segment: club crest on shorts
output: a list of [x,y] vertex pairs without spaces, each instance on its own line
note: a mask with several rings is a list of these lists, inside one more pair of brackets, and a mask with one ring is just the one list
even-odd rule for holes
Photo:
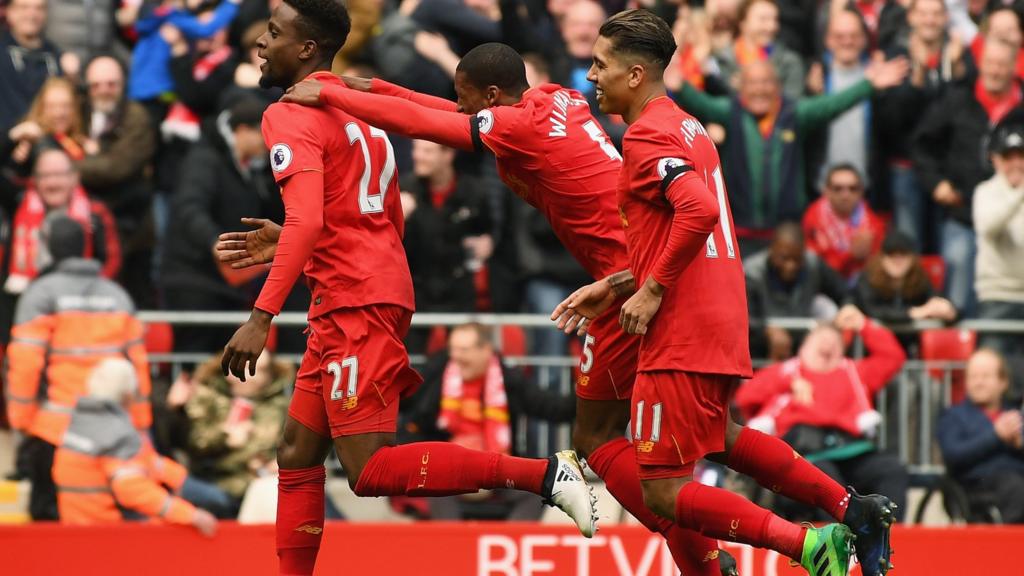
[[658,161],[657,167],[657,171],[660,178],[664,179],[671,169],[680,167],[687,164],[682,159],[667,157]]
[[282,143],[278,143],[273,146],[270,151],[270,161],[272,169],[276,172],[282,172],[291,164],[293,156],[292,152],[289,146]]
[[477,120],[479,132],[482,134],[488,134],[493,127],[494,123],[493,113],[489,110],[485,109],[477,113]]

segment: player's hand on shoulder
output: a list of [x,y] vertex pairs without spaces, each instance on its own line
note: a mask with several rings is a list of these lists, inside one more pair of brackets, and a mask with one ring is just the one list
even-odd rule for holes
[[267,219],[251,218],[244,218],[240,221],[245,225],[255,229],[245,232],[229,232],[221,234],[215,247],[215,251],[220,262],[230,264],[233,269],[240,269],[272,262],[274,257],[281,232],[281,226]]
[[323,84],[315,79],[306,79],[288,88],[280,100],[282,102],[288,102],[308,106],[318,106],[322,104],[320,98]]
[[649,277],[640,289],[624,303],[620,311],[620,325],[627,334],[646,334],[649,323],[660,307],[664,288],[653,279]]
[[585,333],[591,321],[610,307],[615,302],[615,294],[608,282],[600,280],[577,290],[559,304],[551,314],[550,319],[557,322],[557,328],[570,335],[575,330],[580,336]]

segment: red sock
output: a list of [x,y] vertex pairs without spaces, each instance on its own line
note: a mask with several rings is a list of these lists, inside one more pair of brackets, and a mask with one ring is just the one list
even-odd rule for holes
[[752,477],[762,486],[802,503],[822,509],[838,520],[842,520],[849,502],[848,493],[843,487],[815,466],[804,459],[782,440],[744,426],[728,456],[728,466],[734,470]]
[[281,575],[312,575],[321,541],[324,523],[324,486],[326,475],[324,465],[301,469],[280,469],[279,475],[276,529],[276,543]]
[[806,529],[786,521],[740,496],[726,490],[702,485],[693,481],[685,484],[677,496],[675,513],[677,524],[698,531],[703,535],[764,548],[769,548],[796,560],[800,560]]
[[691,576],[719,576],[720,571],[715,551],[719,550],[717,541],[690,530],[677,527],[671,522],[651,512],[644,503],[638,468],[633,447],[625,438],[617,438],[598,447],[587,458],[587,464],[605,483],[608,490],[622,506],[650,530],[664,536],[677,566],[684,575]]
[[445,496],[476,492],[480,489],[516,489],[540,494],[548,464],[546,459],[529,459],[472,450],[451,443],[439,442],[422,442],[379,449],[366,464],[357,482],[355,493],[361,496]]

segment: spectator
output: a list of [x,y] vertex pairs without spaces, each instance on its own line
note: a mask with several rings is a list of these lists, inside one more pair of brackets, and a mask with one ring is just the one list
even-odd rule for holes
[[25,119],[7,132],[4,155],[7,159],[7,167],[11,170],[6,176],[14,191],[3,203],[13,210],[13,203],[20,194],[24,178],[28,176],[36,161],[36,156],[40,150],[51,148],[63,149],[73,160],[81,160],[85,153],[83,147],[85,140],[81,110],[75,85],[68,78],[54,77],[45,81],[33,102]]
[[982,23],[980,33],[971,41],[969,50],[964,55],[969,77],[977,77],[977,64],[980,60],[985,42],[989,39],[998,40],[1010,45],[1018,47],[1015,73],[1018,78],[1024,78],[1024,34],[1021,25],[1021,17],[1015,9],[1010,7],[999,7],[988,13]]
[[194,507],[185,499],[170,492],[182,491],[191,481],[182,465],[158,455],[133,426],[130,410],[138,391],[131,363],[126,360],[110,358],[98,364],[88,379],[86,389],[73,410],[68,428],[54,458],[53,476],[57,486],[61,523],[73,525],[91,525],[120,523],[137,515],[173,524],[191,525],[207,537],[216,532],[217,521],[208,511]]
[[1009,383],[1009,375],[1005,359],[992,349],[977,350],[968,361],[966,372],[966,398],[959,404],[948,409],[938,420],[937,435],[943,458],[951,475],[968,489],[972,495],[985,495],[991,498],[1000,512],[1001,520],[1007,523],[1024,523],[1024,438],[1021,433],[1024,425],[1020,409],[1009,404],[1004,397]]
[[[740,387],[736,395],[736,402],[752,427],[782,437],[797,451],[842,485],[850,485],[861,493],[877,493],[889,497],[896,505],[897,518],[902,519],[909,486],[909,473],[897,456],[879,451],[873,442],[882,417],[874,408],[874,397],[900,370],[906,357],[893,334],[852,307],[846,307],[837,314],[835,326],[820,326],[807,335],[796,357],[758,371],[751,380]],[[844,356],[843,338],[839,330],[851,330],[861,335],[868,353],[866,358],[853,360]]]
[[121,250],[114,219],[103,203],[90,198],[79,183],[79,176],[70,157],[63,150],[51,149],[40,153],[34,168],[34,185],[27,190],[14,216],[13,234],[8,273],[4,288],[10,294],[21,294],[26,288],[53,260],[45,248],[43,236],[46,221],[54,214],[64,213],[83,226],[85,233],[84,256],[101,263],[100,275],[109,279],[116,277],[121,266]]
[[19,447],[18,468],[32,483],[30,512],[34,520],[57,519],[56,494],[51,474],[55,447],[60,444],[70,421],[70,413],[78,398],[85,394],[87,380],[93,368],[108,358],[128,358],[135,368],[138,387],[129,411],[132,423],[140,431],[146,431],[151,424],[149,369],[142,340],[142,325],[133,315],[134,307],[130,297],[116,284],[102,277],[100,262],[85,258],[86,231],[79,223],[60,214],[49,221],[45,234],[48,248],[54,263],[54,269],[30,284],[18,302],[11,342],[7,348],[6,381],[9,420],[13,428],[27,435]]
[[911,162],[913,134],[922,123],[922,118],[929,105],[937,100],[951,83],[963,77],[965,70],[962,60],[963,45],[955,41],[949,41],[946,32],[948,17],[944,0],[914,0],[909,7],[907,18],[910,27],[908,36],[888,49],[887,57],[905,56],[911,62],[911,72],[902,84],[881,94],[875,107],[878,131],[876,140],[881,146],[880,155],[888,160],[888,181],[895,227],[915,241],[918,246],[926,247],[927,217],[930,210],[929,194],[920,182]]
[[[489,328],[471,323],[455,327],[450,334],[447,353],[441,353],[430,359],[424,371],[424,382],[416,393],[402,402],[400,434],[406,437],[401,441],[446,440],[475,449],[510,454],[517,453],[512,443],[522,416],[529,416],[553,422],[570,422],[575,413],[575,399],[570,395],[564,395],[539,388],[517,370],[507,367],[494,349]],[[540,511],[535,499],[522,499],[510,491],[498,491],[491,497],[514,509],[509,519],[538,520]],[[433,519],[453,519],[462,517],[464,507],[470,507],[469,501],[458,496],[430,501]]]
[[[586,272],[559,241],[544,215],[524,202],[517,202],[513,209],[516,213],[514,221],[517,228],[513,233],[518,257],[518,269],[524,281],[522,300],[527,312],[535,314],[548,314],[578,285],[585,284],[589,277]],[[530,354],[542,356],[561,356],[567,353],[568,340],[566,335],[556,330],[544,329],[533,330],[530,346]],[[554,372],[546,369],[549,375]]]
[[120,64],[111,57],[104,56],[95,59],[87,66],[85,74],[89,97],[85,112],[87,140],[85,145],[86,157],[77,163],[83,186],[109,206],[115,217],[124,247],[124,265],[120,280],[136,302],[145,307],[151,306],[153,301],[150,264],[153,239],[151,212],[152,188],[147,173],[155,152],[156,139],[146,111],[139,103],[124,100],[124,73]]
[[284,390],[294,382],[295,370],[291,365],[274,359],[265,351],[256,362],[256,374],[243,382],[232,376],[223,377],[218,356],[205,363],[196,371],[195,378],[198,384],[184,406],[189,422],[188,454],[191,474],[203,480],[215,483],[231,502],[225,517],[234,517],[250,482],[258,477],[277,474],[275,453],[289,404]]
[[556,68],[560,68],[561,73],[555,75],[566,78],[564,86],[574,89],[590,99],[595,93],[593,84],[587,80],[587,74],[592,62],[592,49],[601,25],[607,16],[600,4],[591,0],[577,0],[570,4],[560,24],[560,29],[565,48],[564,61],[555,63]]
[[[672,26],[672,33],[678,47],[673,59],[665,71],[665,83],[670,90],[677,91],[685,81],[699,90],[709,91],[713,89],[705,84],[706,72],[713,85],[715,78],[711,73],[717,65],[711,55],[712,49],[711,34],[706,12],[682,2],[677,9],[675,21]],[[728,89],[719,89],[715,86],[716,92],[728,93]]]
[[832,2],[833,15],[838,10],[855,10],[862,20],[869,37],[869,47],[873,50],[887,52],[896,41],[906,25],[907,11],[903,2],[895,0],[855,0],[847,2]]
[[476,310],[475,274],[487,263],[493,249],[489,208],[480,182],[472,176],[457,173],[454,166],[455,150],[428,141],[414,140],[412,149],[413,171],[402,178],[400,183],[406,224],[404,243],[409,261],[415,289],[417,310],[441,312],[461,312]]
[[8,27],[0,36],[0,134],[5,134],[27,111],[32,100],[47,79],[61,74],[61,51],[42,35],[47,19],[47,0],[11,0],[6,9],[6,20]]
[[[267,21],[259,21],[251,25],[245,32],[242,38],[237,67],[234,68],[232,84],[219,93],[218,110],[228,109],[233,103],[245,98],[257,98],[264,101],[268,105],[278,100],[283,92],[280,88],[263,89],[258,85],[261,74],[260,67],[263,61],[258,54],[257,40],[267,29]],[[197,111],[200,107],[205,109],[205,102],[210,95],[205,83],[185,80],[192,73],[193,67],[189,58],[190,65],[186,68],[180,60],[174,65],[176,85],[184,102],[192,106],[191,102],[204,101],[202,107],[197,103]],[[220,81],[212,77],[216,73],[211,73],[209,81],[215,83]],[[219,70],[227,65],[223,64]]]
[[980,64],[978,80],[971,84],[953,87],[928,109],[914,137],[913,159],[920,183],[941,209],[941,253],[947,265],[946,295],[966,317],[973,313],[975,244],[971,216],[972,195],[976,186],[991,176],[992,170],[986,154],[985,145],[990,129],[1022,102],[1022,86],[1014,76],[1016,48],[993,40],[986,43]]
[[[973,197],[974,225],[978,243],[976,288],[979,301],[979,317],[989,319],[1009,319],[1024,320],[1024,122],[1019,114],[1005,120],[995,131],[991,143],[992,159],[995,169],[995,176],[977,186]],[[1024,357],[1024,339],[1019,335],[993,334],[982,334],[982,345],[993,348],[1006,356]]]
[[843,276],[848,283],[855,279],[868,258],[879,251],[885,232],[885,223],[870,208],[864,198],[864,182],[854,164],[840,164],[831,167],[827,172],[821,198],[812,203],[804,214],[803,229],[809,249],[817,254],[833,269]]
[[744,81],[741,77],[744,68],[755,62],[768,62],[774,70],[783,95],[786,99],[795,100],[801,97],[804,91],[805,69],[801,57],[785,46],[776,42],[779,29],[779,8],[775,0],[744,0],[739,10],[738,33],[735,41],[725,49],[715,53],[723,81],[740,90]]
[[[271,172],[260,127],[264,106],[260,100],[246,99],[219,115],[215,128],[209,131],[204,139],[191,149],[181,165],[187,167],[172,198],[169,228],[179,236],[166,243],[160,282],[166,306],[171,310],[194,311],[243,310],[252,297],[251,282],[266,271],[258,266],[251,271],[234,271],[218,262],[213,249],[221,232],[236,228],[244,217],[269,219],[278,222],[284,221],[284,209]],[[177,326],[174,331],[177,351],[201,353],[220,348],[230,337],[230,329],[195,326]]]
[[[873,92],[899,83],[906,73],[906,61],[897,60],[889,62],[875,62],[865,71],[866,79],[837,94],[793,100],[781,95],[779,82],[770,63],[756,61],[742,67],[738,98],[712,97],[685,84],[677,99],[679,104],[704,122],[725,125],[726,139],[722,146],[723,165],[741,253],[751,253],[763,247],[772,230],[780,221],[800,219],[806,203],[805,169],[802,149],[807,133],[824,126],[837,116],[870,96]],[[775,158],[777,162],[766,162],[764,158]]]
[[126,58],[130,55],[118,38],[114,15],[121,3],[115,0],[48,0],[48,16],[45,29],[45,36],[57,45],[61,50],[75,54],[82,63],[102,54],[112,55],[120,58]]
[[[846,297],[846,288],[842,278],[814,253],[806,249],[802,232],[799,224],[786,222],[779,226],[768,249],[745,259],[744,265],[751,318],[790,317],[814,317],[830,319]],[[769,356],[774,361],[789,357],[793,351],[793,334],[782,328],[766,326],[764,330],[768,340]]]
[[[808,76],[808,92],[815,94],[835,94],[864,80],[869,63],[866,50],[867,38],[863,21],[855,11],[844,10],[831,14],[825,38],[826,51],[820,62],[813,65]],[[826,128],[818,131],[822,141],[811,149],[818,152],[809,154],[813,161],[812,166],[820,166],[822,175],[828,167],[840,164],[852,164],[860,174],[868,176],[876,187],[880,184],[874,181],[873,134],[871,123],[872,100],[859,103],[834,119]]]
[[158,126],[167,112],[167,107],[165,94],[173,92],[175,87],[170,67],[172,56],[172,48],[182,40],[193,41],[208,38],[222,32],[221,43],[226,42],[227,32],[226,27],[237,14],[241,0],[224,0],[213,10],[194,15],[178,7],[175,0],[164,0],[158,3],[143,5],[143,11],[135,25],[138,39],[133,51],[131,72],[128,78],[127,97],[141,103],[148,109],[153,125]]
[[934,319],[949,322],[956,320],[957,311],[953,304],[944,298],[935,295],[932,285],[910,238],[898,230],[890,230],[881,247],[881,253],[869,259],[851,295],[851,302],[866,314],[884,323],[905,323],[914,320]]

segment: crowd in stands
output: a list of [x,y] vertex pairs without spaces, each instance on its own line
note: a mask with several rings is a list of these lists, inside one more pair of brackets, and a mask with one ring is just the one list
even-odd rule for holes
[[[482,42],[505,42],[524,54],[531,86],[553,81],[580,92],[617,145],[627,126],[619,118],[599,115],[587,73],[599,27],[608,15],[639,4],[670,22],[680,48],[664,77],[672,98],[706,125],[717,144],[746,273],[753,357],[773,362],[740,389],[736,404],[747,419],[795,444],[828,473],[864,491],[881,491],[903,504],[909,482],[906,465],[874,443],[880,419],[873,398],[919,350],[917,334],[887,329],[913,320],[1024,319],[1024,4],[1017,1],[947,2],[943,0],[713,0],[686,2],[659,0],[348,0],[353,32],[335,60],[335,73],[381,78],[431,95],[454,99],[453,79],[459,56]],[[16,474],[33,482],[32,517],[88,523],[143,516],[192,525],[207,535],[236,512],[251,480],[275,474],[274,450],[295,368],[266,354],[249,382],[222,377],[215,362],[190,366],[179,378],[151,382],[135,310],[248,311],[266,275],[264,267],[237,272],[218,262],[213,248],[219,233],[246,227],[243,218],[283,221],[283,210],[260,131],[262,113],[281,91],[261,89],[257,41],[277,0],[1,0],[0,13],[0,343],[6,346],[5,395],[8,424],[22,435]],[[558,241],[545,219],[500,183],[493,158],[393,136],[406,226],[405,244],[420,312],[549,312],[588,277]],[[409,352],[429,355],[425,386],[403,406],[402,435],[511,452],[520,416],[565,423],[573,418],[573,399],[502,363],[486,328],[467,324],[447,334],[447,348],[431,343],[431,330],[411,331]],[[952,477],[968,490],[992,494],[999,519],[1024,523],[1024,445],[1019,400],[1024,364],[1024,334],[985,333],[967,367],[965,399],[942,416],[937,436]],[[441,518],[540,513],[523,502],[488,496],[434,501],[421,515]],[[224,329],[181,325],[174,328],[175,352],[215,354],[231,335]],[[554,329],[531,331],[528,354],[566,356],[576,343]],[[827,324],[808,332],[772,327],[770,317],[812,317]],[[305,343],[300,330],[281,329],[275,351],[299,353]],[[299,285],[285,308],[304,312],[310,295]],[[867,357],[848,357],[850,335],[863,339]],[[157,452],[185,457],[187,470]],[[130,366],[110,366],[111,357],[128,357]],[[794,518],[807,512],[778,502]]]

